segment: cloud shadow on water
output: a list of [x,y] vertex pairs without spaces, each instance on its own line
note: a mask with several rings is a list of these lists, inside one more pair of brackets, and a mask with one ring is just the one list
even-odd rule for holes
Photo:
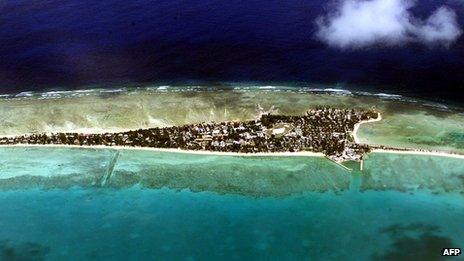
[[442,260],[441,252],[444,247],[452,247],[453,245],[452,239],[438,234],[441,230],[436,226],[419,223],[415,223],[407,225],[396,224],[385,228],[382,232],[388,234],[392,241],[392,248],[383,253],[375,253],[372,257],[373,260],[393,260],[397,261],[406,260]]
[[15,244],[10,241],[0,241],[0,260],[19,261],[36,261],[45,260],[45,256],[48,254],[50,249],[48,247],[35,243],[30,242]]

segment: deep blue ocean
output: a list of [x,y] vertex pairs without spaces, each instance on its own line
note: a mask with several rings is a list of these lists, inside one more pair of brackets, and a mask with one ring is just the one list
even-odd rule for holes
[[[7,93],[48,89],[81,89],[86,86],[112,87],[116,86],[152,83],[174,84],[205,84],[214,86],[231,85],[241,82],[266,84],[281,83],[292,85],[302,85],[315,83],[336,84],[347,88],[351,86],[435,98],[446,98],[462,102],[464,83],[464,36],[448,48],[431,48],[414,44],[399,47],[379,48],[375,47],[342,51],[328,47],[315,38],[315,19],[330,9],[330,2],[318,0],[301,1],[251,0],[192,0],[137,0],[133,1],[113,0],[104,1],[88,0],[46,0],[42,1],[26,0],[0,1],[0,93]],[[410,11],[418,18],[428,17],[438,6],[445,5],[456,11],[460,25],[464,24],[464,6],[461,1],[441,0],[437,1],[423,0]]]

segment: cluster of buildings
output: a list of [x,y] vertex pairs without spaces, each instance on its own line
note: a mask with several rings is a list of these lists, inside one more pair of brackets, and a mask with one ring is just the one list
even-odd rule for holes
[[142,129],[118,133],[91,134],[71,133],[36,134],[5,138],[0,138],[0,145],[21,144],[56,144],[90,146],[94,145],[148,147],[161,148],[173,148],[187,150],[197,150],[231,152],[251,153],[266,152],[295,152],[302,151],[321,152],[337,161],[352,160],[359,160],[364,153],[370,151],[368,146],[354,143],[351,133],[356,123],[378,117],[375,111],[366,111],[328,108],[318,108],[307,111],[303,116],[292,116],[263,114],[259,119],[240,122],[202,123],[171,127]]

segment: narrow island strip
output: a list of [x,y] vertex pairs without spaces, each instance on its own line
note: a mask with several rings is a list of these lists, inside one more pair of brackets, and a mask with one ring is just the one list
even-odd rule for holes
[[353,139],[353,131],[356,124],[378,118],[378,113],[372,110],[337,109],[333,108],[322,107],[309,110],[303,115],[291,116],[285,115],[261,114],[256,120],[201,123],[170,127],[142,129],[123,132],[109,133],[44,133],[0,138],[0,145],[29,146],[54,146],[99,147],[125,149],[131,148],[175,152],[225,155],[288,156],[325,156],[337,163],[349,160],[360,160],[364,154],[370,151],[369,146],[355,143]]
[[346,169],[351,170],[340,163],[347,161],[359,161],[363,167],[363,156],[370,152],[444,156],[464,159],[464,155],[443,152],[414,149],[395,148],[362,144],[357,133],[362,124],[381,121],[382,117],[377,111],[369,110],[339,109],[323,107],[309,110],[303,115],[295,116],[268,114],[261,114],[256,120],[201,123],[170,127],[141,129],[122,132],[106,133],[46,133],[4,137],[0,137],[0,146],[45,146],[52,147],[132,149],[141,150],[209,155],[254,156],[324,156]]

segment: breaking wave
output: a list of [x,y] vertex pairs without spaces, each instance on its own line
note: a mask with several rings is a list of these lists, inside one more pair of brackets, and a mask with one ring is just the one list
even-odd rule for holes
[[407,102],[420,103],[424,106],[432,107],[443,110],[450,110],[449,106],[438,102],[423,101],[423,100],[392,93],[379,93],[341,88],[337,85],[332,87],[317,85],[311,86],[300,86],[268,85],[237,85],[233,86],[205,86],[199,85],[183,86],[155,85],[140,87],[125,87],[110,89],[104,88],[100,88],[73,90],[55,90],[43,92],[36,92],[30,91],[13,94],[0,94],[0,100],[9,99],[37,99],[41,100],[48,99],[77,98],[87,96],[102,96],[126,94],[145,92],[153,93],[162,92],[221,92],[225,91],[242,92],[258,91],[267,92],[284,92],[307,93],[321,94],[338,95],[363,96],[370,96],[386,100],[394,100]]

